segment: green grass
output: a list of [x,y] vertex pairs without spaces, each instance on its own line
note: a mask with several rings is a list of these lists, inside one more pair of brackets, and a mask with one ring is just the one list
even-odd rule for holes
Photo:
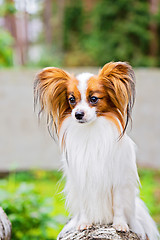
[[[12,239],[17,240],[27,240],[31,239],[47,240],[56,239],[57,235],[62,228],[67,218],[68,214],[65,208],[65,200],[62,191],[65,183],[62,179],[62,174],[55,171],[44,171],[39,170],[35,171],[12,173],[0,179],[0,205],[3,207],[12,223],[13,232]],[[145,169],[140,169],[139,171],[142,187],[140,190],[140,195],[149,209],[152,216],[157,223],[160,230],[160,171]]]
[[150,213],[156,222],[158,226],[158,227],[160,231],[160,170],[141,169],[140,168],[139,173],[142,187],[140,189],[140,195],[146,204],[148,208]]

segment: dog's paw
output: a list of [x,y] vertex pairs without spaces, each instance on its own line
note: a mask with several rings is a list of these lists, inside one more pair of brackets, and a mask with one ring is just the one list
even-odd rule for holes
[[74,229],[75,228],[77,223],[76,218],[72,218],[64,227],[60,233],[59,234],[57,238],[57,240],[61,240],[59,239],[63,238],[64,235],[68,232]]
[[92,226],[92,224],[86,223],[82,223],[77,226],[77,230],[80,231],[88,229]]
[[129,227],[128,227],[127,223],[123,222],[124,223],[118,222],[120,223],[114,223],[113,226],[116,230],[116,231],[123,232],[128,232],[129,231]]

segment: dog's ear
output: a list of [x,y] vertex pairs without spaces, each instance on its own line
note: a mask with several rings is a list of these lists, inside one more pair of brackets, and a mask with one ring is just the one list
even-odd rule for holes
[[40,73],[39,72],[36,76],[34,83],[34,102],[35,106],[39,101],[40,107],[39,115],[44,109],[47,113],[48,119],[48,123],[52,121],[53,125],[57,129],[59,126],[63,118],[69,110],[70,109],[67,98],[67,85],[69,78],[70,80],[70,75],[66,72],[65,71],[58,68],[51,67],[43,69]]
[[99,78],[102,80],[102,84],[103,84],[107,92],[110,101],[112,105],[112,109],[119,119],[122,125],[123,129],[123,134],[126,129],[128,122],[128,121],[131,116],[131,111],[134,103],[135,97],[135,77],[134,72],[132,68],[128,63],[122,62],[110,62],[103,67],[99,74]]

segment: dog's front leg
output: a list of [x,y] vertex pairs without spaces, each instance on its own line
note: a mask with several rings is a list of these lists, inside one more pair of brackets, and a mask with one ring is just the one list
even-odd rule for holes
[[90,228],[92,224],[88,219],[84,211],[85,210],[82,210],[80,216],[79,217],[79,221],[77,226],[77,230],[82,230]]
[[64,227],[60,233],[59,234],[57,238],[57,240],[59,240],[68,232],[74,230],[77,225],[77,216],[73,217],[72,217]]
[[129,229],[126,218],[124,209],[125,207],[125,205],[123,193],[122,189],[117,188],[117,189],[114,190],[113,195],[113,227],[118,231],[125,232],[129,231]]

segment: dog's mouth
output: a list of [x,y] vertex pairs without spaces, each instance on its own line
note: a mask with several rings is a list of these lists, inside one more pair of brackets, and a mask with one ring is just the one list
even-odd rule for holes
[[82,124],[85,123],[89,122],[84,119],[80,119],[82,120],[77,120],[77,122]]
[[96,120],[97,119],[91,119],[85,120],[87,119],[83,119],[79,120],[76,120],[78,124],[84,125],[82,124],[86,125],[90,124]]

